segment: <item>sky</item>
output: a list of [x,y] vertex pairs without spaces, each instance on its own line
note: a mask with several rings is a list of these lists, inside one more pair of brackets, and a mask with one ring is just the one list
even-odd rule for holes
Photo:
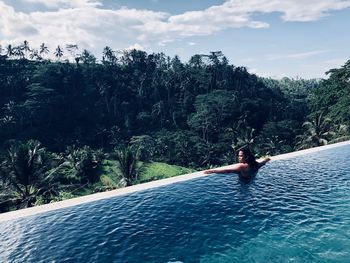
[[7,44],[18,45],[27,40],[31,48],[37,48],[44,42],[52,53],[59,44],[62,48],[69,44],[77,44],[80,50],[86,49],[92,52],[98,59],[102,59],[102,50],[106,45],[117,51],[135,48],[149,53],[162,52],[171,57],[178,55],[182,61],[187,62],[194,54],[208,54],[212,51],[222,51],[232,65],[247,67],[248,71],[259,76],[277,78],[287,77],[294,78],[327,78],[325,74],[329,69],[342,67],[350,57],[350,36],[348,28],[350,24],[350,0],[0,0],[0,45],[5,53]]

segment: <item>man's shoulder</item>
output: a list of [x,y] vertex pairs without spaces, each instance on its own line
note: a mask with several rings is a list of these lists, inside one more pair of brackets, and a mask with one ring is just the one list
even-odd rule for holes
[[244,169],[250,168],[248,167],[250,166],[246,163],[239,163],[239,168]]

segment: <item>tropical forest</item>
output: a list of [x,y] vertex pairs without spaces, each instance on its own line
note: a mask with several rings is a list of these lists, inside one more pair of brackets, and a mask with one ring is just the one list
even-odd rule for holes
[[243,146],[250,147],[256,157],[271,156],[338,142],[350,139],[350,59],[340,68],[329,69],[324,79],[284,78],[280,79],[264,78],[251,73],[244,66],[234,65],[234,61],[229,61],[221,51],[214,51],[207,54],[195,54],[187,61],[181,61],[178,56],[170,57],[162,53],[149,54],[140,50],[114,50],[107,45],[98,57],[87,50],[81,50],[75,45],[62,45],[51,51],[44,43],[37,47],[32,47],[26,40],[20,46],[0,46],[0,213],[34,206],[192,172],[236,163],[236,150]]

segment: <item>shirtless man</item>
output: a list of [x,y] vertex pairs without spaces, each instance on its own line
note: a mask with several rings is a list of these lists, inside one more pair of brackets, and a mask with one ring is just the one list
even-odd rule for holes
[[238,157],[239,163],[232,165],[227,168],[221,168],[206,170],[204,172],[205,174],[216,173],[234,173],[238,174],[241,178],[245,179],[249,179],[255,176],[260,168],[267,163],[270,159],[271,158],[267,157],[263,159],[258,162],[256,161],[254,156],[248,148],[243,148],[245,149],[241,149],[238,153]]

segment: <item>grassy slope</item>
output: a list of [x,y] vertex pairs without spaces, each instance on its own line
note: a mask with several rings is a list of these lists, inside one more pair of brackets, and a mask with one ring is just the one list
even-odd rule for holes
[[[64,200],[72,198],[91,194],[95,192],[100,192],[124,187],[121,174],[118,163],[117,161],[109,160],[104,160],[101,167],[99,171],[99,176],[100,180],[92,185],[84,185],[80,187],[73,190],[67,191],[61,191],[57,197],[52,200],[52,202]],[[139,179],[133,184],[137,184],[171,177],[183,174],[194,172],[195,170],[178,166],[157,162],[145,163],[139,162]],[[44,200],[38,199],[36,205],[42,205]],[[9,210],[15,210],[14,207]]]
[[139,179],[137,183],[149,182],[150,181],[167,178],[175,176],[194,172],[195,170],[174,165],[170,165],[165,163],[155,162],[151,162],[153,163],[147,163],[142,165]]
[[[139,179],[133,184],[137,184],[157,180],[194,172],[195,170],[174,165],[170,165],[165,163],[156,162],[146,163],[139,162]],[[123,187],[122,176],[117,161],[109,160],[105,160],[102,164],[99,176],[101,180],[91,186],[92,191],[102,191],[119,188]]]

